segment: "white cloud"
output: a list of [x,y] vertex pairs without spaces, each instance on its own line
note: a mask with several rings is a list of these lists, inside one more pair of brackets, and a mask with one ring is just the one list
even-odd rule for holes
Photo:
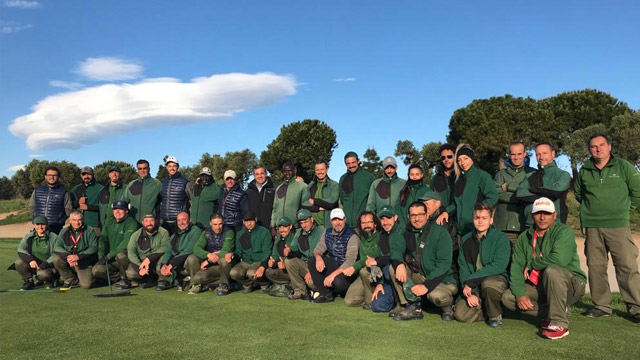
[[55,87],[62,88],[70,90],[78,90],[84,88],[85,86],[84,84],[77,82],[70,82],[57,80],[53,80],[49,82],[49,86]]
[[3,5],[8,8],[25,8],[29,9],[32,8],[36,8],[40,6],[40,4],[38,1],[22,0],[4,0]]
[[255,108],[272,105],[283,100],[286,96],[295,94],[297,85],[292,77],[268,73],[247,74],[241,73],[230,73],[196,78],[187,83],[173,80],[142,82],[131,84],[108,84],[57,94],[44,98],[35,105],[32,113],[16,118],[8,129],[13,135],[25,139],[28,149],[78,148],[85,144],[91,144],[110,135],[118,134],[142,128],[149,128],[164,125],[180,125],[229,118],[238,113]]
[[348,77],[350,78],[340,78],[332,80],[335,82],[351,82],[356,81],[356,78],[352,77]]
[[6,170],[10,172],[15,172],[22,169],[27,165],[23,164],[21,165],[17,165],[11,166]]
[[17,22],[11,21],[4,21],[0,20],[0,34],[12,34],[27,29],[31,28],[34,26],[31,24],[22,24]]
[[131,80],[140,78],[142,75],[143,67],[137,63],[114,57],[104,57],[100,58],[88,58],[79,64],[75,72],[84,77],[91,80],[102,81],[108,81]]

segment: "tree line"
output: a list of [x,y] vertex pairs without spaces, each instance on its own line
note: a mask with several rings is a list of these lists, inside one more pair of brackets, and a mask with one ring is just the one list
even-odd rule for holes
[[[503,166],[509,144],[515,140],[523,141],[530,151],[536,143],[546,142],[555,147],[558,155],[565,155],[569,158],[574,178],[578,168],[589,156],[586,144],[591,133],[602,132],[609,134],[612,141],[614,154],[628,160],[636,165],[640,164],[640,118],[640,111],[631,109],[628,105],[605,92],[592,89],[565,92],[539,100],[508,95],[474,100],[465,107],[455,110],[449,122],[449,132],[445,141],[452,144],[466,143],[475,149],[477,165],[492,174]],[[209,167],[215,179],[221,183],[224,170],[235,169],[240,184],[245,185],[250,179],[253,167],[259,163],[263,164],[277,181],[281,176],[280,169],[283,162],[289,159],[297,165],[299,175],[308,182],[313,176],[314,163],[319,159],[330,161],[337,146],[337,134],[328,124],[316,119],[307,119],[283,126],[279,134],[259,156],[248,149],[228,152],[223,155],[205,152],[196,165],[179,167],[182,174],[188,178],[194,179],[202,167]],[[61,171],[61,183],[68,189],[80,182],[80,166],[67,161],[50,161],[34,159],[10,178],[0,177],[0,199],[19,197],[28,198],[33,190],[43,182],[44,169],[48,166],[57,166]],[[439,161],[438,149],[443,142],[431,142],[424,144],[419,150],[411,140],[398,140],[394,155],[400,157],[404,164],[420,163],[425,170],[425,180],[429,181]],[[95,177],[98,182],[108,183],[108,169],[115,164],[121,168],[123,181],[127,183],[137,177],[133,164],[122,161],[108,160],[94,166]],[[369,148],[362,155],[363,167],[378,177],[382,175],[382,162],[374,148]],[[166,174],[166,168],[160,164],[156,177],[161,180]]]

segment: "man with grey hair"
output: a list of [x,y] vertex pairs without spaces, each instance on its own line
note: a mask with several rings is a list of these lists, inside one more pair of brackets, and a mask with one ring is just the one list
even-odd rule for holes
[[89,289],[92,285],[93,279],[92,268],[98,259],[98,239],[94,231],[89,227],[84,224],[82,212],[75,211],[70,214],[70,225],[63,229],[56,240],[54,247],[54,251],[55,255],[52,260],[54,267],[64,282],[63,287],[69,289],[79,283],[82,288]]
[[383,159],[383,165],[384,173],[382,178],[376,180],[371,184],[369,192],[366,210],[376,213],[385,205],[389,205],[395,208],[398,203],[400,193],[405,184],[406,181],[397,176],[397,169],[398,165],[394,157],[388,156]]

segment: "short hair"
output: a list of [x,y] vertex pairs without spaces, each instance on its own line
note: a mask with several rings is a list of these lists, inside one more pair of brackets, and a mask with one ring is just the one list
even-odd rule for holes
[[541,146],[545,145],[549,147],[551,151],[555,151],[554,146],[547,142],[541,142],[537,144],[536,143],[535,149],[536,149],[540,146]]
[[144,159],[140,159],[136,162],[136,166],[142,164],[146,164],[149,168],[150,166],[150,165],[148,161]]
[[296,168],[296,167],[292,161],[287,161],[283,163],[282,167],[283,171],[285,167],[288,167],[294,170],[295,172]]
[[375,229],[378,230],[381,228],[381,224],[379,220],[372,211],[364,211],[358,216],[357,227],[359,229],[361,229],[361,225],[362,219],[364,216],[371,215],[373,219],[374,223]]
[[329,165],[328,161],[323,158],[318,158],[315,163],[315,165],[324,164],[328,169]]
[[587,143],[587,147],[590,147],[591,143],[591,142],[594,138],[601,137],[605,138],[606,143],[610,145],[611,143],[610,139],[609,139],[608,135],[602,132],[597,132],[593,134],[592,134],[589,139]]
[[209,221],[216,219],[222,219],[224,220],[223,216],[219,213],[215,212],[217,213],[214,213],[210,216]]
[[438,154],[440,154],[445,150],[449,150],[455,153],[455,146],[451,144],[447,143],[443,144],[442,144],[439,149]]
[[428,211],[426,204],[424,202],[417,200],[419,201],[413,201],[415,202],[411,203],[407,209],[407,210],[409,214],[409,209],[412,208],[420,207],[421,208],[426,212]]
[[491,206],[483,202],[479,202],[474,206],[473,213],[480,211],[489,211],[491,217],[493,217],[494,213],[494,208]]
[[253,171],[257,170],[263,168],[261,169],[265,170],[265,174],[267,172],[266,167],[262,164],[258,164],[254,166],[253,167]]
[[523,146],[523,147],[526,153],[526,146],[523,141],[519,140],[513,140],[509,145],[509,150],[510,152],[510,148],[515,145],[519,145]]
[[56,171],[58,178],[60,175],[60,169],[55,166],[49,166],[45,169],[44,174],[46,177],[47,172],[53,170],[51,171]]
[[69,218],[70,218],[75,215],[78,216],[79,214],[80,218],[83,218],[83,213],[77,210],[73,210],[70,214]]
[[189,218],[190,218],[190,212],[187,210],[181,210],[178,214],[178,215],[182,213],[186,213]]

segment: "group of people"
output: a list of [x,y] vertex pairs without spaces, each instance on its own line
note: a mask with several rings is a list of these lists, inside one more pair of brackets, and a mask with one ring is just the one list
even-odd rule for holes
[[[524,143],[512,142],[505,167],[493,177],[475,165],[475,153],[469,145],[443,145],[440,149],[441,165],[427,187],[421,165],[410,165],[407,180],[398,177],[396,159],[387,156],[383,161],[384,174],[379,180],[362,168],[357,153],[349,152],[343,157],[347,172],[336,182],[328,177],[328,163],[320,159],[315,165],[315,178],[307,185],[297,176],[295,165],[287,160],[282,167],[283,181],[276,186],[263,166],[256,166],[246,191],[237,184],[234,170],[227,170],[219,187],[206,166],[192,183],[180,174],[178,160],[172,156],[164,158],[168,174],[162,181],[149,177],[149,162],[141,159],[136,164],[139,178],[123,185],[118,167],[110,168],[108,185],[97,184],[91,166],[82,167],[82,182],[68,192],[58,183],[59,169],[46,168],[45,184],[35,189],[29,203],[34,216],[34,228],[21,240],[14,266],[23,278],[25,290],[40,286],[56,286],[58,276],[64,288],[89,288],[112,278],[120,289],[155,287],[158,291],[175,287],[194,295],[210,289],[219,297],[235,290],[247,293],[258,289],[271,295],[325,303],[342,296],[346,305],[386,313],[397,321],[423,319],[423,305],[439,307],[443,321],[486,321],[490,327],[501,327],[503,307],[540,317],[541,336],[555,340],[569,335],[569,307],[584,295],[587,278],[580,265],[574,233],[565,223],[567,216],[566,197],[572,177],[556,166],[554,148],[545,142],[534,147],[539,169],[529,167]],[[605,134],[593,134],[588,143],[591,158],[583,165],[575,182],[575,197],[580,203],[580,220],[585,231],[589,286],[595,306],[584,314],[595,319],[612,313],[611,297],[606,270],[610,252],[622,298],[633,321],[640,322],[640,277],[636,261],[638,250],[630,236],[629,213],[640,204],[640,177],[633,164],[612,155],[610,142]]]

